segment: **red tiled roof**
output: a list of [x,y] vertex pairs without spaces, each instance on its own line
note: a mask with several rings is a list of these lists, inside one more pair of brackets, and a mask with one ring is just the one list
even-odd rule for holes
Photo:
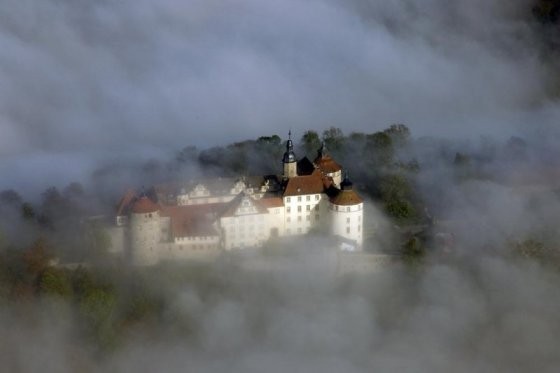
[[117,216],[121,216],[128,215],[128,213],[132,203],[136,197],[136,194],[134,190],[130,189],[126,191],[126,192],[117,206],[117,210],[116,214]]
[[160,210],[160,207],[150,199],[148,197],[144,196],[138,199],[133,203],[132,208],[132,212],[138,214],[148,213],[152,213]]
[[332,173],[343,170],[341,169],[343,168],[328,155],[322,155],[321,157],[317,157],[314,161],[314,164],[323,172],[328,174]]
[[263,198],[257,201],[262,205],[267,208],[282,207],[284,206],[283,201],[283,199],[279,197],[273,197],[269,198]]
[[283,196],[291,196],[322,193],[324,190],[324,186],[323,179],[320,172],[316,169],[311,175],[299,176],[289,178],[284,191]]
[[336,205],[343,206],[347,206],[354,205],[364,202],[355,191],[351,189],[347,190],[342,190],[337,194],[331,198],[331,202]]
[[213,225],[215,218],[224,208],[226,204],[220,203],[213,204],[176,206],[162,206],[161,216],[170,217],[171,233],[172,237],[205,236],[214,236],[218,235]]

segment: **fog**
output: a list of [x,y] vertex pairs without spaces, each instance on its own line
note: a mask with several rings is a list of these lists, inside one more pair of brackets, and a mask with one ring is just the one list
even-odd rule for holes
[[[399,161],[417,160],[421,166],[413,184],[435,218],[434,232],[452,233],[455,242],[451,255],[428,252],[420,263],[401,261],[373,274],[342,277],[314,263],[318,257],[308,251],[323,250],[321,239],[305,237],[284,259],[287,268],[269,272],[251,271],[236,262],[220,261],[208,266],[167,264],[143,271],[113,263],[99,269],[95,303],[86,304],[74,288],[69,301],[37,294],[12,300],[11,291],[0,286],[0,360],[10,372],[170,372],[193,371],[226,372],[354,372],[385,371],[424,372],[557,371],[559,364],[560,307],[557,223],[560,219],[557,123],[560,113],[555,63],[531,14],[531,0],[433,0],[365,1],[308,0],[219,2],[214,0],[163,1],[3,0],[0,17],[0,190],[13,187],[37,208],[39,215],[24,219],[17,203],[2,207],[0,246],[17,234],[29,246],[36,236],[56,237],[55,242],[73,248],[79,218],[64,228],[64,220],[56,221],[58,232],[40,225],[39,192],[54,184],[61,189],[72,181],[82,182],[87,192],[67,198],[79,207],[96,205],[96,212],[109,210],[115,192],[176,176],[189,178],[212,174],[189,161],[170,172],[168,162],[187,144],[203,149],[278,133],[283,139],[291,128],[296,140],[308,129],[319,131],[334,125],[348,134],[354,131],[373,133],[393,123],[406,123],[414,137],[398,152]],[[367,218],[375,222],[374,252],[400,246],[393,223],[368,199]],[[516,245],[533,239],[554,254],[527,258],[514,251]],[[469,156],[474,176],[464,177],[452,161],[457,151]],[[362,165],[363,153],[344,155],[355,175]],[[519,154],[508,150],[508,140],[513,135],[524,144]],[[149,311],[137,319],[127,316],[146,305]],[[146,292],[134,299],[136,286]],[[87,252],[88,246],[76,246],[76,252]]]
[[[59,163],[77,180],[93,158],[114,160],[131,153],[140,158],[189,145],[203,147],[276,133],[284,137],[290,127],[298,137],[306,129],[322,129],[334,124],[346,131],[374,132],[392,123],[405,123],[415,129],[414,134],[450,137],[515,134],[535,125],[552,126],[558,113],[557,105],[548,99],[551,66],[541,56],[542,40],[536,38],[528,0],[500,1],[354,1],[342,3],[329,0],[266,2],[249,0],[225,4],[214,1],[129,1],[113,2],[5,0],[0,17],[0,81],[0,153],[1,187],[33,183],[33,175],[57,171]],[[44,180],[53,183],[58,178],[45,175]],[[41,158],[50,159],[49,164],[34,161]],[[11,173],[16,168],[25,170],[24,174]]]

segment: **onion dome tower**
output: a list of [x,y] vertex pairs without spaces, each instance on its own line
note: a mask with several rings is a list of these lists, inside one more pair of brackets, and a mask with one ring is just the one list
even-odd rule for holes
[[130,220],[130,245],[129,250],[131,264],[137,266],[147,266],[156,264],[159,260],[158,251],[158,247],[160,240],[160,207],[145,195],[143,195],[134,202],[131,209]]
[[352,183],[346,174],[344,180],[340,183],[341,188],[338,193],[331,198],[329,204],[329,212],[331,216],[332,228],[333,234],[355,242],[357,248],[361,248],[363,243],[363,201],[355,191]]
[[286,147],[286,151],[283,156],[283,178],[286,179],[297,176],[297,160],[295,154],[293,150],[293,143],[291,139],[291,131],[289,131],[289,138]]

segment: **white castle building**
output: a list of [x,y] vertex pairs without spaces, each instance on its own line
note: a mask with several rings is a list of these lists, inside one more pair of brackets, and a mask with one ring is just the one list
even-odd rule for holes
[[261,246],[270,238],[303,235],[313,231],[333,235],[346,250],[361,250],[363,242],[363,201],[356,192],[348,178],[342,179],[342,168],[328,155],[323,145],[319,150],[316,159],[312,162],[305,157],[298,161],[293,150],[293,143],[290,137],[283,158],[283,174],[233,179],[223,178],[159,185],[154,186],[152,193],[139,195],[131,191],[127,192],[119,204],[116,216],[116,224],[112,231],[113,252],[127,253],[132,265],[153,265],[160,261],[201,256],[216,255],[224,251]]

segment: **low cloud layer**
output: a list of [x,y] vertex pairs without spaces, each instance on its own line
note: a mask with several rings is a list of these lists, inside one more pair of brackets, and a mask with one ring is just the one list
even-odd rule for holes
[[[335,125],[347,130],[374,131],[394,122],[406,122],[418,134],[467,135],[507,131],[526,124],[525,115],[539,110],[543,102],[546,69],[538,59],[538,47],[530,28],[530,1],[426,1],[420,5],[412,1],[355,1],[340,3],[328,0],[269,2],[247,0],[228,4],[215,1],[136,1],[112,2],[7,0],[0,21],[0,78],[3,82],[0,93],[1,156],[15,156],[34,153],[114,152],[177,148],[187,144],[210,145],[272,133],[284,134],[290,126],[295,132]],[[546,115],[536,117],[547,123]]]

